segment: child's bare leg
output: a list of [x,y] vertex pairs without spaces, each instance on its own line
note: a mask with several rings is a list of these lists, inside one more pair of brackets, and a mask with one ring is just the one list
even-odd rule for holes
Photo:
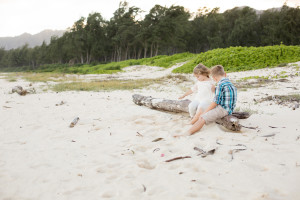
[[204,125],[205,123],[205,121],[201,116],[198,121],[195,123],[194,124],[189,130],[190,131],[188,131],[190,135],[194,134],[195,133],[201,129]]
[[199,120],[199,118],[203,112],[202,109],[198,109],[197,112],[190,122],[190,124],[193,124]]

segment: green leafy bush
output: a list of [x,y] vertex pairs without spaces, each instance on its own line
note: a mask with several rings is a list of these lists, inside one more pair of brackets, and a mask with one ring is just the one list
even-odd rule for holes
[[282,64],[299,61],[300,59],[300,46],[295,46],[275,45],[277,46],[255,47],[237,47],[223,48],[216,49],[199,54],[184,65],[180,67],[173,70],[174,73],[192,73],[193,69],[197,64],[202,63],[207,67],[211,67],[218,64],[222,65],[227,72],[239,71],[243,71],[263,68],[270,67],[281,66]]

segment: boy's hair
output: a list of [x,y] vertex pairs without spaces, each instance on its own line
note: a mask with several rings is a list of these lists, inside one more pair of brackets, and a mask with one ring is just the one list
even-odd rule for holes
[[222,65],[215,65],[217,66],[213,66],[210,71],[211,71],[211,75],[214,76],[224,76],[225,74],[225,73],[224,69]]
[[200,63],[201,64],[199,64],[194,68],[193,73],[197,75],[200,75],[207,76],[209,79],[210,69],[205,66],[204,65]]

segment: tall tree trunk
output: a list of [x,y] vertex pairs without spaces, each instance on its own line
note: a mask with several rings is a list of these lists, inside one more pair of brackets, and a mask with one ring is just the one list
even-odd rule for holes
[[81,53],[80,57],[81,61],[81,64],[84,64],[84,61],[82,53]]
[[139,48],[138,52],[137,59],[140,59],[141,58],[142,48]]
[[118,61],[121,61],[122,57],[122,47],[117,48],[119,49],[118,54]]
[[151,43],[150,53],[150,57],[153,57],[153,48],[154,42]]
[[128,55],[129,45],[127,43],[126,48],[124,58],[126,61],[128,59]]
[[145,43],[144,48],[144,58],[148,57],[147,56],[147,43]]
[[132,57],[135,59],[137,59],[137,58],[136,55],[137,57],[136,46],[134,46],[133,55]]
[[159,45],[160,44],[156,43],[156,47],[155,56],[159,55],[158,54]]

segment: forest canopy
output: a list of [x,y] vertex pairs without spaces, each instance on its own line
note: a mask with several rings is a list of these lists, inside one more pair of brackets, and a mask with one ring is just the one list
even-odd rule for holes
[[51,65],[71,67],[84,65],[93,66],[103,63],[123,61],[133,59],[150,58],[160,55],[172,55],[184,52],[199,53],[218,48],[235,47],[241,46],[246,47],[254,47],[280,45],[300,45],[300,7],[295,8],[284,5],[280,8],[275,8],[263,11],[258,11],[248,7],[237,7],[220,13],[218,8],[211,9],[201,8],[194,15],[182,6],[176,6],[164,7],[156,4],[152,9],[141,18],[142,9],[133,6],[129,6],[127,2],[121,2],[118,9],[114,12],[113,17],[109,20],[104,19],[100,13],[91,13],[86,17],[81,17],[66,31],[62,37],[52,37],[49,45],[44,42],[41,46],[30,48],[26,45],[16,49],[8,50],[0,49],[0,70],[9,68],[34,70],[43,66],[47,66]]

